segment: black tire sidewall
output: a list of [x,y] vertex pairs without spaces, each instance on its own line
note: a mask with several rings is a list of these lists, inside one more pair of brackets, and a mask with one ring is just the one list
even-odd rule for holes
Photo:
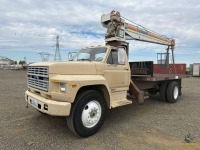
[[[89,91],[87,92],[82,94],[82,96],[77,99],[73,114],[73,123],[75,132],[80,136],[85,137],[95,134],[101,127],[103,123],[105,115],[105,102],[102,96],[99,92],[95,91]],[[93,100],[98,101],[101,107],[101,117],[99,121],[94,127],[90,128],[85,127],[82,122],[82,112],[87,103],[88,103]]]
[[163,101],[163,102],[167,101],[167,90],[168,82],[166,81],[161,83],[159,92],[161,101]]

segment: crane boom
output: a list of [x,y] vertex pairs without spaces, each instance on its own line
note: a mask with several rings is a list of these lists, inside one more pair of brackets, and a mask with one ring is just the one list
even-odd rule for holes
[[103,27],[107,28],[106,38],[105,36],[105,38],[106,42],[113,41],[117,41],[136,40],[141,41],[158,44],[163,45],[165,45],[174,49],[175,44],[175,40],[162,35],[156,33],[152,31],[134,23],[135,24],[128,23],[128,20],[121,16],[119,12],[115,11],[110,12],[112,13],[102,15],[101,20]]
[[[101,18],[101,22],[103,26],[103,27],[107,28],[107,32],[105,36],[105,38],[106,44],[111,45],[116,45],[117,42],[119,47],[121,45],[120,43],[122,42],[126,42],[126,40],[135,40],[152,43],[157,44],[164,45],[168,46],[166,50],[167,50],[165,63],[167,68],[168,66],[169,68],[169,51],[171,48],[172,55],[172,59],[174,66],[174,70],[176,74],[174,55],[175,44],[175,40],[159,34],[152,31],[143,27],[143,26],[137,24],[121,16],[119,12],[117,11],[112,11],[111,13],[102,15]],[[128,55],[128,50],[127,53]]]

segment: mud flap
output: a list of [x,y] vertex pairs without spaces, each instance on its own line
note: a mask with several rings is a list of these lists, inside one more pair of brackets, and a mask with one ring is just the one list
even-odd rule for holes
[[130,95],[134,95],[136,98],[137,103],[139,104],[143,104],[144,102],[144,92],[139,89],[133,82],[133,81],[130,82],[129,91]]

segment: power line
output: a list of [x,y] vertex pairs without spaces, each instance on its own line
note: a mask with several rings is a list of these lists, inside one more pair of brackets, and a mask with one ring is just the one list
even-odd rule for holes
[[47,52],[41,52],[37,54],[40,54],[42,61],[48,61],[50,56],[54,56],[53,55]]

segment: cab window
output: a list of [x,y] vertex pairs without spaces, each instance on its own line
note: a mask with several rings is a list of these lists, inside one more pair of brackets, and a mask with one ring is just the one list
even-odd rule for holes
[[110,64],[123,65],[125,64],[125,54],[126,56],[125,49],[123,48],[118,48],[118,50],[114,49],[112,49],[107,60],[107,64]]
[[118,64],[122,65],[125,64],[125,60],[126,54],[125,49],[123,47],[119,47],[118,50]]

